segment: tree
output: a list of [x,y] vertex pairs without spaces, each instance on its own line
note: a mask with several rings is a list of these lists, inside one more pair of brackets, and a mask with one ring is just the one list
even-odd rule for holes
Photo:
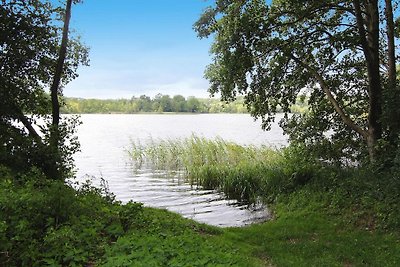
[[201,105],[200,101],[196,98],[192,96],[190,97],[188,97],[186,104],[188,113],[189,112],[195,113],[197,112],[201,112]]
[[145,95],[141,95],[138,101],[139,109],[140,112],[150,112],[152,110],[152,106],[151,99],[150,97]]
[[395,48],[395,33],[392,1],[388,0],[339,0],[317,1],[275,0],[269,5],[263,0],[217,0],[215,6],[208,8],[194,26],[200,37],[215,36],[211,51],[214,56],[213,63],[207,67],[205,76],[211,81],[210,93],[220,92],[223,100],[232,100],[239,94],[244,94],[246,103],[253,116],[262,118],[264,128],[268,128],[278,108],[282,108],[286,115],[290,112],[290,106],[295,103],[297,97],[303,94],[309,95],[309,112],[305,114],[286,116],[281,124],[292,141],[303,142],[311,147],[324,147],[320,156],[328,156],[326,148],[330,148],[331,156],[336,158],[357,156],[358,160],[368,153],[370,161],[376,161],[380,140],[397,145],[399,140],[398,111],[394,108],[400,104],[400,96],[396,76],[395,62],[397,54]]
[[[15,0],[11,1],[3,0],[0,6],[0,22],[1,27],[0,46],[0,143],[1,147],[0,154],[1,164],[5,164],[17,171],[35,166],[41,169],[49,178],[60,179],[71,169],[72,152],[77,149],[77,140],[72,136],[75,120],[60,122],[59,110],[61,91],[62,86],[72,79],[77,77],[76,70],[80,64],[87,64],[87,49],[76,39],[68,39],[68,33],[69,19],[71,12],[72,1],[68,0],[65,8],[54,6],[48,1],[29,1]],[[60,18],[61,22],[64,26],[60,37],[59,23],[56,18]],[[46,92],[46,88],[50,88],[50,93]]]
[[162,111],[163,112],[172,112],[172,103],[171,99],[169,95],[162,95],[160,99],[160,108]]
[[172,101],[173,111],[176,112],[185,112],[186,110],[186,98],[181,95],[175,95],[174,97],[173,95]]

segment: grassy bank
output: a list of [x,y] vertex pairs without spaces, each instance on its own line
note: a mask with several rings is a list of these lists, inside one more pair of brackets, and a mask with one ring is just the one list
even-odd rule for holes
[[400,266],[399,203],[399,177],[396,171],[380,173],[358,169],[336,169],[308,161],[299,147],[281,151],[272,151],[267,148],[243,147],[220,140],[211,141],[196,137],[187,140],[154,142],[144,146],[137,144],[131,153],[139,165],[151,160],[156,168],[185,171],[193,182],[220,189],[243,201],[252,201],[260,198],[271,204],[275,215],[272,221],[247,227],[221,229],[197,223],[167,211],[147,208],[137,203],[120,204],[108,191],[107,187],[95,188],[87,184],[77,190],[59,182],[46,180],[41,174],[34,170],[24,175],[14,175],[4,168],[0,168],[0,266],[330,266]]

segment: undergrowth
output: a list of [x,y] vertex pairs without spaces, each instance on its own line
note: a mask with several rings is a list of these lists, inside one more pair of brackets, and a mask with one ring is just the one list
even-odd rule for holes
[[239,249],[232,243],[222,241],[221,237],[222,231],[216,228],[196,223],[171,212],[143,207],[142,204],[130,202],[125,204],[116,201],[106,188],[96,188],[87,183],[77,189],[57,181],[47,180],[42,174],[35,170],[17,177],[4,168],[0,168],[0,266],[219,266],[244,266],[248,263],[252,266],[258,266],[257,260],[248,253],[239,253]]

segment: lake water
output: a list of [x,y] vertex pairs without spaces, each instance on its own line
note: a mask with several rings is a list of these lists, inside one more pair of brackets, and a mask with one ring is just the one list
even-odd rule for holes
[[164,208],[181,214],[185,217],[213,225],[225,227],[232,226],[241,226],[256,222],[268,220],[269,216],[268,209],[261,205],[246,206],[240,204],[233,200],[228,200],[220,193],[191,186],[181,178],[168,176],[168,174],[160,172],[155,173],[151,168],[144,168],[135,172],[131,166],[127,151],[134,140],[144,143],[151,138],[156,139],[186,138],[194,134],[201,137],[212,138],[218,137],[244,145],[269,145],[275,147],[286,145],[286,139],[283,135],[281,129],[275,124],[269,132],[261,130],[260,123],[255,121],[247,114],[199,114],[193,115],[135,114],[131,115],[111,114],[103,115],[97,114],[95,115],[82,115],[81,119],[83,123],[78,130],[78,136],[81,143],[81,151],[75,155],[75,160],[78,171],[77,176],[79,182],[93,176],[96,184],[101,176],[107,181],[110,189],[121,202],[127,202],[131,200],[144,203],[145,206]]

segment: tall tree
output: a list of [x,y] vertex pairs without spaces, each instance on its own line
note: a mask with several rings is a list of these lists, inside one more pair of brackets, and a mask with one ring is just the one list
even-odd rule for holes
[[388,90],[397,90],[395,69],[396,53],[394,29],[393,5],[391,0],[336,0],[318,1],[274,0],[270,5],[263,0],[217,0],[214,6],[207,9],[194,26],[200,37],[214,36],[214,42],[211,49],[214,59],[206,71],[206,76],[211,82],[210,93],[220,92],[224,100],[233,100],[237,94],[245,94],[247,106],[253,115],[262,118],[264,127],[268,128],[279,105],[287,114],[299,95],[306,94],[309,98],[310,111],[306,114],[288,116],[280,123],[293,141],[301,141],[313,147],[317,144],[325,148],[322,156],[328,156],[326,148],[330,148],[332,157],[362,157],[367,151],[370,161],[376,161],[378,150],[378,140],[391,136],[398,140],[399,130],[392,121],[396,119],[392,107],[400,104],[400,94],[384,94]]
[[[69,29],[70,20],[71,16],[72,0],[67,0],[66,4],[64,20],[64,24],[62,34],[62,38],[58,56],[57,63],[54,74],[53,81],[51,85],[50,90],[52,105],[52,124],[55,129],[54,130],[55,134],[58,130],[60,118],[60,111],[59,94],[59,90],[61,79],[63,72],[65,57],[66,59],[67,48]],[[58,146],[58,139],[57,135],[54,139],[54,146]]]
[[[61,96],[61,86],[77,76],[76,69],[81,64],[87,64],[87,49],[76,39],[68,40],[68,28],[67,13],[70,13],[71,1],[67,1],[66,9],[54,6],[48,1],[3,0],[0,5],[0,25],[1,30],[0,41],[0,147],[0,164],[8,165],[16,170],[21,170],[35,166],[40,168],[52,179],[62,178],[68,167],[72,150],[76,149],[76,140],[72,138],[69,143],[71,147],[67,148],[63,141],[69,138],[74,129],[71,124],[63,123],[60,131],[58,110],[60,104],[51,101]],[[59,17],[63,18],[61,22],[65,25],[62,38],[60,35],[59,24],[55,19]],[[53,114],[51,121],[47,126],[48,113]],[[50,93],[46,92],[48,88],[51,88]],[[54,123],[57,127],[50,126]],[[52,130],[58,128],[56,132]]]
[[[72,4],[72,0],[67,0],[66,4],[64,17],[63,22],[63,26],[61,44],[59,50],[58,57],[52,83],[50,89],[52,113],[52,122],[50,130],[50,148],[54,151],[52,154],[55,159],[55,165],[59,165],[62,160],[60,153],[60,141],[62,141],[60,137],[60,131],[59,127],[60,121],[60,105],[59,101],[60,93],[60,84],[63,72],[65,59],[66,58],[68,41],[69,27],[71,15]],[[62,175],[58,167],[51,175],[56,178],[61,177]]]

